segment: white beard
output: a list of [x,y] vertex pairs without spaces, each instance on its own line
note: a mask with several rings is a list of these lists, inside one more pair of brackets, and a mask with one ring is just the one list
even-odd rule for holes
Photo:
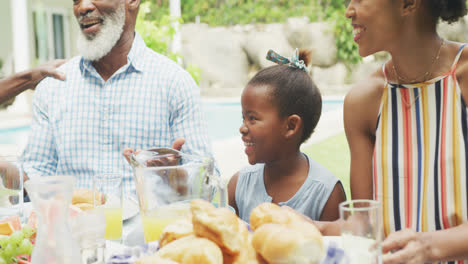
[[[107,16],[101,18],[103,22],[99,31],[96,35],[86,35],[81,31],[78,37],[77,46],[79,52],[83,57],[85,59],[93,61],[96,61],[107,55],[112,49],[120,38],[125,24],[125,3],[123,0],[122,2],[113,13]],[[81,16],[79,21],[85,17],[87,16]]]

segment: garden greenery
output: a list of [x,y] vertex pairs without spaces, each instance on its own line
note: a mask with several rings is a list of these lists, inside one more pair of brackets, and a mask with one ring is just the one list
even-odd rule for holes
[[[285,21],[291,17],[308,17],[310,21],[326,21],[332,24],[336,39],[337,50],[338,50],[337,56],[339,60],[349,65],[359,62],[360,58],[357,51],[357,46],[353,40],[352,28],[349,20],[344,17],[347,0],[181,0],[182,20],[185,23],[194,22],[198,21],[213,26],[222,26],[239,24],[262,23],[280,23]],[[141,19],[151,23],[163,23],[169,13],[169,0],[143,0],[145,11]],[[171,34],[170,30],[164,34]]]
[[[172,26],[174,22],[177,22],[177,19],[171,18],[168,13],[163,15],[157,19],[151,18],[152,4],[149,0],[140,5],[140,9],[138,17],[137,16],[136,30],[142,37],[148,47],[157,52],[164,55],[177,62],[183,61],[182,55],[172,52],[170,49],[169,44],[173,38],[176,32],[175,28]],[[201,69],[194,65],[188,63],[186,69],[197,83],[198,84],[201,78]]]

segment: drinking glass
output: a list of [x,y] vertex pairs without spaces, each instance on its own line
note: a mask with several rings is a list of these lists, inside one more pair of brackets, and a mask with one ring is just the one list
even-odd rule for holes
[[13,216],[19,216],[22,221],[23,219],[23,180],[24,174],[22,168],[22,163],[19,157],[11,156],[0,156],[0,219]]
[[364,264],[380,264],[382,253],[381,248],[382,234],[381,206],[378,201],[370,200],[351,200],[340,203],[339,207],[341,222],[342,222],[341,227],[342,245],[349,259],[349,263]]
[[36,177],[27,181],[25,187],[30,197],[34,209],[37,214],[38,223],[37,228],[37,234],[33,251],[31,255],[31,263],[63,263],[76,264],[81,263],[79,259],[79,250],[75,240],[70,238],[71,232],[68,219],[69,213],[69,208],[72,198],[72,192],[75,181],[74,176],[49,176],[45,177]]
[[82,263],[105,263],[105,235],[106,221],[104,211],[97,208],[84,211],[73,217],[71,222],[72,228],[72,234],[80,246]]
[[[152,167],[139,166],[134,168],[136,186],[145,240],[147,242],[158,240],[165,226],[181,218],[189,217],[190,203],[191,199],[204,199],[212,203],[219,188],[219,178],[217,175],[213,176],[213,161],[211,158],[182,156],[186,163],[182,164],[179,154],[169,153],[170,154],[153,155],[151,161]],[[223,199],[218,199],[222,207]]]
[[110,240],[116,240],[119,242],[122,236],[122,215],[123,201],[122,197],[123,193],[122,174],[114,173],[109,173],[105,174],[98,174],[93,177],[93,188],[95,193],[94,198],[94,207],[102,209],[104,211],[106,222],[105,235],[105,239]]

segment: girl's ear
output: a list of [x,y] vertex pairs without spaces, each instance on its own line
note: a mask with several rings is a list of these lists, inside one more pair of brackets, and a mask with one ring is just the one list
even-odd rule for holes
[[413,13],[420,8],[421,2],[421,0],[402,0],[402,12],[403,16],[408,15]]
[[299,133],[302,126],[302,118],[299,116],[295,114],[294,114],[287,117],[286,124],[286,130],[285,137],[288,139]]

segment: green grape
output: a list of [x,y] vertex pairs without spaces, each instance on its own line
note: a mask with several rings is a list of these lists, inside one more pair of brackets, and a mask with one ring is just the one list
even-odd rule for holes
[[9,240],[11,241],[8,243],[12,244],[19,245],[24,238],[23,232],[19,231],[15,231],[14,233],[10,235]]
[[2,248],[6,247],[9,241],[9,237],[7,236],[0,236],[0,247]]
[[6,262],[5,259],[2,257],[0,257],[0,264],[7,264],[7,260]]
[[17,255],[28,254],[26,255],[31,255],[33,248],[33,246],[29,239],[24,239],[19,246],[17,250]]
[[15,256],[16,251],[16,247],[11,243],[10,243],[4,248],[3,253],[3,258],[7,263],[11,263],[11,258]]
[[24,238],[29,238],[35,233],[35,229],[29,226],[30,225],[25,225],[22,229],[21,231],[23,232]]

